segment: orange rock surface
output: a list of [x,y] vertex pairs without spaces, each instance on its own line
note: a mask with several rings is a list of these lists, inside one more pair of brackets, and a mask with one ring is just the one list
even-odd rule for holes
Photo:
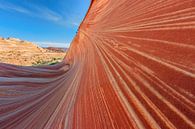
[[0,128],[5,129],[195,129],[195,21],[195,0],[96,0],[92,0],[89,10],[84,20],[80,26],[77,34],[73,41],[65,59],[62,63],[54,66],[34,67],[18,67],[2,64],[0,64]]

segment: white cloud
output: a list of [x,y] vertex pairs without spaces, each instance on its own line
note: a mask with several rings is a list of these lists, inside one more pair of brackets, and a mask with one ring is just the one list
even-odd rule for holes
[[5,2],[7,3],[3,2],[0,4],[0,9],[8,11],[15,11],[21,13],[25,13],[26,14],[30,13],[29,10],[26,9],[22,7],[14,5],[14,4],[9,3]]
[[50,21],[63,26],[70,27],[78,27],[80,23],[82,18],[81,19],[81,15],[82,14],[73,12],[69,13],[65,11],[64,11],[60,13],[54,11],[44,6],[38,6],[34,4],[30,3],[26,4],[22,6],[23,5],[17,5],[10,2],[1,1],[0,4],[0,9],[7,11],[11,11],[11,12],[15,11],[19,13],[24,14],[28,16],[42,19]]
[[45,7],[41,7],[33,5],[32,4],[28,7],[24,7],[12,4],[13,3],[5,2],[1,2],[0,5],[0,9],[7,11],[15,11],[19,13],[25,14],[32,17],[35,17],[51,21],[56,22],[60,21],[62,18],[63,17],[59,14]]
[[79,26],[79,23],[75,22],[72,22],[72,25],[77,26]]
[[62,16],[58,13],[46,7],[40,6],[36,6],[31,4],[30,6],[31,10],[32,17],[33,16],[38,17],[44,19],[56,22],[61,20],[62,18]]
[[38,42],[34,41],[36,42],[32,42],[42,47],[57,47],[68,48],[70,45],[70,43],[66,43],[52,42],[47,42],[49,41],[43,42]]

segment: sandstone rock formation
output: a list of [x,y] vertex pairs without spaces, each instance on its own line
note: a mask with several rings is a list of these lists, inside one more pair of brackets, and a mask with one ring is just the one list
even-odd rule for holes
[[195,129],[195,25],[195,0],[92,0],[91,6],[72,43],[63,62],[55,66],[33,67],[18,67],[2,64],[0,64],[0,128],[5,129]]
[[64,55],[65,57],[65,52],[63,53],[58,52],[54,51],[49,51],[38,46],[37,45],[30,42],[14,38],[10,38],[4,39],[5,38],[0,38],[0,62],[12,64],[24,66],[32,66],[32,65],[37,63],[38,62],[48,62],[54,59],[54,58],[58,59],[57,58],[63,59]]

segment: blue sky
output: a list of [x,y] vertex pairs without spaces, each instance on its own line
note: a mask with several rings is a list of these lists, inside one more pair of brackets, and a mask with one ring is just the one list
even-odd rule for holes
[[0,0],[0,37],[12,37],[19,38],[25,40],[34,42],[42,46],[50,46],[63,47],[67,47],[72,40],[76,33],[78,27],[85,15],[87,11],[90,4],[90,0]]

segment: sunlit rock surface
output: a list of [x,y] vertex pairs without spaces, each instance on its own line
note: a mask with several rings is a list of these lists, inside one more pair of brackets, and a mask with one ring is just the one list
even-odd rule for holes
[[25,41],[19,39],[13,38],[0,38],[0,61],[1,63],[5,63],[23,66],[29,66],[41,64],[45,62],[45,63],[54,61],[58,61],[59,58],[59,61],[63,60],[66,53],[62,51],[58,51],[57,52],[58,48],[50,49],[46,48],[42,48],[31,42]]
[[195,129],[195,47],[195,0],[94,0],[91,4],[90,8],[73,41],[65,59],[63,63],[53,66],[48,66],[32,68],[33,67],[17,67],[4,64],[0,64],[0,128],[5,129],[107,129]]

